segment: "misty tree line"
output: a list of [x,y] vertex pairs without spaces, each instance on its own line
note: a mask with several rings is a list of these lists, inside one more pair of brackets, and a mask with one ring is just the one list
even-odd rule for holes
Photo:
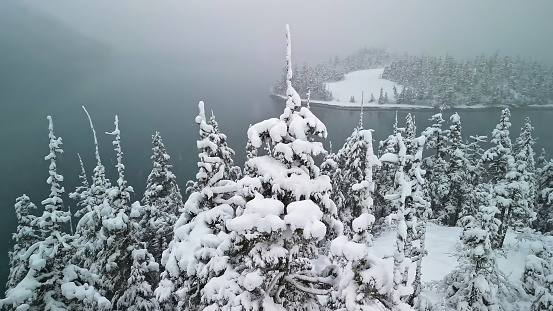
[[[396,82],[404,87],[399,91],[393,91],[398,104],[426,104],[436,107],[454,107],[460,105],[511,106],[522,107],[530,105],[541,105],[550,104],[553,97],[553,67],[519,57],[500,56],[497,52],[490,56],[483,55],[462,61],[450,55],[442,57],[424,55],[420,56],[398,55],[390,54],[383,50],[375,49],[363,49],[341,60],[337,57],[327,62],[314,65],[306,63],[300,68],[295,68],[294,83],[301,95],[311,91],[311,98],[318,100],[332,100],[332,94],[325,88],[325,83],[343,80],[345,74],[355,71],[384,67],[382,78]],[[286,77],[285,72],[282,78],[276,82],[273,91],[278,94],[286,94]],[[370,101],[385,105],[384,94],[372,94]],[[353,96],[350,101],[356,102]]]
[[[305,95],[309,92],[311,99],[318,100],[332,100],[332,94],[326,87],[324,83],[340,81],[344,79],[344,75],[350,72],[358,70],[380,68],[391,62],[394,56],[381,49],[372,49],[364,48],[342,59],[337,56],[327,62],[320,63],[313,65],[306,62],[300,67],[295,66],[293,70],[294,74],[292,82],[299,94]],[[286,94],[287,87],[286,83],[287,72],[287,68],[284,66],[282,77],[273,85],[273,92],[277,94]]]
[[413,56],[396,59],[386,66],[381,77],[409,87],[410,93],[405,103],[412,103],[418,101],[426,102],[437,107],[452,107],[460,105],[513,106],[521,107],[531,105],[539,105],[550,104],[553,97],[553,66],[547,66],[518,57],[512,58],[508,56],[500,57],[498,53],[488,56],[481,56],[463,61],[446,54],[445,58],[432,56]]
[[[432,117],[432,125],[418,133],[414,118],[408,114],[402,127],[397,119],[388,138],[380,142],[374,153],[371,129],[364,129],[362,119],[337,153],[326,151],[321,139],[328,137],[325,125],[302,103],[292,84],[291,38],[287,27],[287,103],[282,115],[249,126],[246,145],[247,160],[242,168],[233,165],[234,154],[213,115],[207,119],[202,101],[195,121],[199,126],[198,169],[195,179],[187,183],[188,198],[184,203],[159,132],[153,136],[152,170],[146,182],[146,189],[140,202],[131,202],[132,187],[127,184],[117,116],[112,133],[118,177],[113,183],[106,177],[93,125],[96,165],[89,179],[82,164],[81,185],[68,195],[79,209],[73,213],[79,220],[75,225],[63,199],[63,177],[57,171],[57,155],[61,153],[62,138],[55,136],[52,120],[49,116],[48,184],[51,190],[40,211],[25,194],[16,200],[15,208],[18,224],[10,257],[10,274],[3,306],[12,310],[378,310],[438,310],[442,307],[460,310],[516,310],[518,300],[531,299],[533,311],[552,308],[553,274],[550,249],[540,240],[553,229],[551,213],[553,194],[553,160],[547,160],[544,153],[534,162],[532,127],[528,119],[513,144],[508,109],[502,111],[497,125],[490,136],[491,147],[484,151],[481,146],[487,137],[475,136],[465,142],[459,115],[452,113],[447,124],[441,112]],[[433,306],[421,293],[422,262],[426,254],[425,235],[428,222],[464,227],[460,239],[459,266],[438,285],[447,297],[443,306]],[[524,293],[517,291],[497,267],[496,253],[501,251],[507,230],[517,230],[522,238],[536,240],[535,254],[529,256],[523,278]],[[392,271],[370,250],[374,237],[391,228],[396,232]],[[320,164],[315,158],[325,156]]]

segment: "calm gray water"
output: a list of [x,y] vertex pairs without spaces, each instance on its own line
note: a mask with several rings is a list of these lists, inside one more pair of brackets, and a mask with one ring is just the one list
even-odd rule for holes
[[[113,129],[114,114],[119,115],[127,179],[136,192],[133,200],[140,200],[150,167],[150,136],[157,130],[161,132],[182,188],[196,173],[197,151],[195,144],[199,131],[194,121],[198,100],[205,100],[207,110],[213,109],[222,131],[228,135],[230,145],[236,152],[236,162],[241,165],[245,155],[246,131],[249,124],[280,115],[284,106],[269,99],[269,89],[274,79],[280,76],[281,63],[268,64],[238,56],[221,60],[184,58],[177,55],[136,55],[132,53],[122,54],[100,49],[92,55],[72,53],[70,59],[58,52],[22,53],[17,50],[0,50],[4,52],[0,61],[0,137],[2,144],[0,156],[0,204],[3,209],[0,225],[0,293],[4,291],[3,287],[8,273],[7,252],[11,244],[10,236],[17,226],[13,208],[15,198],[26,192],[37,206],[49,193],[46,182],[48,167],[44,157],[48,151],[47,114],[52,115],[56,134],[62,137],[64,153],[58,166],[65,178],[66,193],[73,190],[79,182],[77,178],[79,171],[77,152],[82,156],[89,175],[94,167],[92,136],[81,106],[85,104],[93,119],[99,136],[102,159],[111,177],[115,176],[114,162],[115,158],[110,137],[102,134]],[[313,108],[312,110],[327,126],[335,151],[340,147],[360,118],[358,112]],[[553,110],[512,110],[513,140],[527,115],[532,119],[538,139],[536,151],[544,147],[553,150],[550,133]],[[499,110],[460,111],[465,136],[474,134],[489,135],[499,118]],[[390,134],[395,113],[391,111],[367,111],[364,115],[364,126],[375,130],[374,137],[377,142]],[[427,119],[435,112],[415,112],[419,132],[428,125]],[[0,31],[0,42],[10,42]],[[400,112],[399,116],[402,120],[407,112]],[[75,205],[67,197],[66,204]],[[74,51],[90,51],[86,48]],[[451,112],[445,112],[445,119]]]

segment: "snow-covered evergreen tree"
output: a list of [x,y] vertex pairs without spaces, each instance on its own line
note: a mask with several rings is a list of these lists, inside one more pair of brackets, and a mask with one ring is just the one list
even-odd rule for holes
[[405,122],[405,126],[403,131],[404,143],[406,144],[407,152],[411,154],[414,154],[413,149],[414,149],[413,144],[413,140],[415,139],[416,135],[416,130],[415,117],[409,113],[406,115]]
[[0,305],[10,305],[18,310],[73,310],[91,305],[96,309],[103,309],[111,307],[109,301],[105,298],[93,287],[99,278],[88,271],[72,264],[72,259],[74,252],[73,237],[65,232],[71,216],[68,212],[63,210],[63,200],[60,195],[65,191],[61,184],[64,177],[57,172],[57,154],[64,152],[61,148],[62,140],[54,135],[52,119],[49,115],[49,146],[50,152],[44,159],[49,162],[49,177],[46,182],[50,185],[50,193],[47,199],[42,201],[45,210],[42,215],[33,221],[41,230],[43,239],[30,246],[19,258],[28,263],[27,274],[14,288],[7,292],[6,298],[1,301]]
[[382,104],[386,103],[386,99],[383,93],[383,87],[382,89],[381,87],[379,96],[378,100],[378,104],[382,105]]
[[215,135],[212,140],[217,145],[216,154],[223,162],[225,170],[222,178],[234,181],[238,180],[242,174],[240,167],[234,165],[233,157],[235,154],[234,150],[229,147],[227,143],[227,138],[225,134],[220,131],[214,115],[212,110],[212,115],[209,120],[208,124],[213,127],[213,132]]
[[[90,115],[83,105],[83,109],[86,113],[93,136],[95,152],[96,165],[93,172],[92,181],[88,190],[82,187],[86,187],[83,179],[83,186],[78,187],[75,192],[70,195],[74,200],[78,200],[78,206],[82,208],[76,212],[76,216],[80,217],[76,227],[76,240],[75,238],[76,251],[74,258],[75,263],[81,267],[96,272],[98,268],[96,264],[99,260],[99,256],[98,252],[102,245],[104,237],[101,235],[102,221],[102,211],[104,207],[108,205],[107,190],[112,187],[110,181],[106,178],[105,169],[101,161],[96,133]],[[84,165],[81,174],[84,178]]]
[[332,143],[330,142],[329,150],[325,156],[325,158],[320,167],[321,169],[321,173],[330,177],[331,181],[332,190],[331,191],[331,198],[339,210],[339,206],[345,206],[346,197],[342,191],[343,189],[342,185],[344,177],[341,172],[341,168],[340,166],[341,160],[338,155],[332,151]]
[[449,306],[459,310],[512,310],[509,306],[515,296],[510,290],[508,282],[497,266],[496,255],[492,245],[492,234],[498,230],[500,221],[494,216],[500,212],[495,206],[491,205],[486,206],[482,205],[475,216],[466,216],[460,221],[464,228],[461,237],[462,246],[459,258],[459,266],[444,278],[444,282],[449,286],[447,292]]
[[482,159],[482,156],[485,150],[480,146],[486,142],[487,137],[478,135],[472,136],[471,134],[470,140],[466,142],[467,148],[467,156],[470,162],[470,166],[468,167],[469,179],[467,182],[473,187],[469,197],[470,202],[464,207],[468,208],[463,215],[474,215],[478,212],[479,206],[488,204],[488,195],[491,191],[491,184],[486,181],[486,177],[484,163]]
[[330,240],[341,233],[342,227],[338,220],[336,208],[330,197],[330,177],[321,174],[312,157],[325,152],[322,144],[311,140],[313,136],[326,137],[326,127],[306,107],[302,107],[297,94],[291,84],[292,77],[290,35],[287,27],[288,101],[283,114],[278,118],[269,119],[253,125],[248,132],[248,138],[257,149],[268,143],[270,154],[249,159],[248,166],[255,168],[256,176],[252,177],[247,176],[239,182],[241,195],[246,201],[245,206],[237,209],[235,218],[226,221],[226,227],[231,230],[232,243],[238,246],[238,260],[242,265],[223,275],[225,280],[233,279],[238,288],[226,286],[225,294],[230,296],[221,297],[221,277],[210,279],[205,288],[209,290],[203,298],[210,303],[208,308],[221,309],[237,304],[242,308],[254,310],[318,310],[322,307],[317,295],[327,295],[332,285],[332,276],[315,270],[313,264]]
[[545,234],[553,231],[553,159],[549,159],[539,170],[537,180],[537,197],[536,199],[537,219],[534,224],[537,230],[538,230]]
[[532,253],[526,256],[524,269],[522,277],[522,287],[530,297],[532,304],[530,310],[537,311],[547,310],[553,307],[553,275],[551,259],[552,255],[551,249],[546,237],[539,234],[528,235],[524,233],[523,237],[530,237],[530,249]]
[[88,199],[90,195],[90,184],[89,184],[85,168],[81,158],[80,154],[77,154],[78,156],[81,169],[81,173],[79,174],[79,178],[81,181],[81,185],[77,186],[74,192],[71,192],[69,195],[70,198],[77,202],[76,206],[80,209],[76,211],[74,215],[77,217],[80,217],[89,210],[88,207]]
[[527,294],[534,296],[534,297],[539,296],[541,290],[545,290],[544,286],[546,277],[551,273],[551,264],[550,260],[551,256],[551,252],[543,241],[543,237],[537,235],[533,235],[538,238],[529,241],[532,253],[526,256],[525,261],[525,265],[521,280],[522,282],[522,286]]
[[[157,285],[159,265],[155,261],[153,255],[147,250],[146,243],[142,242],[137,239],[142,236],[137,220],[131,220],[130,223],[131,230],[130,234],[131,240],[131,246],[126,250],[130,252],[130,258],[131,264],[126,282],[122,285],[123,289],[121,296],[117,299],[117,310],[142,311],[155,311],[159,310],[158,304],[154,297],[154,290],[153,286]],[[144,208],[137,202],[133,204],[134,211],[131,213],[131,217],[141,213],[140,210]]]
[[[198,162],[200,170],[196,176],[197,181],[188,181],[188,192],[194,191],[199,192],[205,187],[212,185],[213,181],[209,180],[217,175],[215,182],[221,179],[234,181],[241,176],[240,167],[234,166],[232,158],[234,151],[226,144],[226,135],[220,132],[216,121],[213,115],[208,122],[205,116],[205,112],[204,103],[200,101],[199,106],[200,114],[196,117],[196,121],[200,126],[200,139],[197,145],[198,149],[203,150],[199,154],[200,162]],[[215,161],[212,158],[220,159]]]
[[472,186],[469,182],[469,169],[471,164],[467,154],[467,147],[463,141],[461,130],[462,129],[460,116],[456,113],[450,117],[451,126],[447,134],[447,139],[449,143],[446,149],[448,157],[448,162],[446,174],[449,180],[449,190],[448,199],[446,205],[446,210],[448,214],[445,220],[447,225],[452,226],[456,226],[459,219],[465,215],[470,215],[470,197],[472,190]]
[[447,144],[448,130],[443,130],[442,127],[445,121],[442,117],[442,112],[432,116],[429,120],[433,124],[422,132],[427,138],[426,148],[432,151],[433,154],[423,159],[423,168],[426,172],[426,177],[425,190],[427,192],[433,213],[433,216],[443,222],[446,216],[445,205],[449,192],[449,182],[447,176],[448,164],[446,160],[447,154]]
[[[408,213],[406,213],[407,235],[408,256],[410,257],[410,261],[416,265],[414,279],[412,284],[413,292],[405,301],[419,310],[428,304],[426,300],[420,295],[422,287],[422,260],[427,253],[425,240],[426,236],[427,222],[431,215],[430,203],[428,201],[426,192],[424,191],[425,185],[425,172],[422,168],[422,156],[426,141],[426,136],[422,135],[411,140],[411,154],[409,154],[412,163],[407,175],[410,181],[411,193],[405,207]],[[409,280],[403,279],[404,285]]]
[[152,136],[153,152],[151,158],[153,165],[152,170],[148,177],[144,194],[142,201],[144,208],[143,214],[139,222],[140,227],[143,231],[141,235],[141,240],[145,242],[148,250],[153,255],[156,263],[161,263],[162,252],[167,248],[169,243],[172,238],[173,227],[178,218],[178,213],[183,207],[183,203],[182,196],[170,163],[169,164],[170,157],[167,153],[160,134],[157,132]]
[[[351,236],[354,232],[351,227],[353,219],[357,218],[364,212],[374,214],[372,196],[369,203],[365,197],[368,193],[367,190],[372,193],[374,186],[372,182],[373,168],[380,164],[372,149],[372,135],[369,130],[363,130],[362,119],[362,110],[359,124],[347,139],[344,145],[337,153],[337,169],[332,177],[333,197],[337,206],[339,218],[344,225],[345,232]],[[365,179],[369,177],[371,185],[364,183],[360,185]]]
[[372,129],[367,130],[360,130],[359,132],[366,144],[366,148],[364,157],[362,160],[364,163],[364,170],[363,179],[358,183],[352,185],[352,190],[359,192],[355,195],[358,199],[359,209],[359,214],[354,213],[355,218],[352,222],[351,229],[354,234],[353,239],[356,242],[361,242],[369,245],[372,244],[372,236],[370,231],[375,219],[373,215],[374,211],[374,205],[373,194],[375,188],[373,178],[373,168],[382,165],[375,154],[374,155],[372,140]]
[[381,259],[369,253],[368,246],[372,245],[372,238],[371,229],[376,217],[369,213],[373,210],[373,202],[372,195],[374,191],[373,172],[372,168],[381,164],[372,151],[372,130],[361,130],[360,133],[367,143],[367,148],[364,161],[366,162],[364,178],[361,182],[353,185],[353,190],[359,191],[361,214],[352,221],[351,229],[354,234],[350,241],[347,236],[340,236],[333,240],[331,246],[331,253],[334,259],[342,264],[337,268],[331,267],[327,270],[326,275],[334,274],[339,275],[339,281],[331,292],[329,300],[326,306],[326,310],[362,310],[368,308],[372,308],[376,310],[386,310],[392,306],[389,290],[391,283]]
[[[382,161],[380,168],[376,171],[375,178],[374,206],[375,211],[374,215],[377,221],[391,214],[393,208],[389,201],[384,197],[394,190],[394,185],[395,175],[399,165],[394,161]],[[397,139],[397,134],[399,131],[398,127],[397,112],[396,113],[395,122],[393,125],[393,132],[384,141],[380,141],[378,154],[381,156],[388,153],[393,154],[397,154],[399,151],[399,147]]]
[[547,160],[546,159],[547,155],[544,147],[541,151],[536,161],[535,166],[537,179],[539,179],[540,176],[542,172],[542,168],[547,164]]
[[138,221],[143,209],[139,204],[134,204],[131,211],[130,196],[134,189],[127,185],[124,173],[125,167],[122,161],[123,152],[122,151],[118,117],[116,115],[114,123],[115,127],[114,131],[105,133],[114,136],[113,143],[117,161],[116,166],[118,174],[117,185],[107,190],[107,200],[99,211],[102,221],[101,231],[102,243],[97,252],[97,268],[106,296],[117,310],[128,310],[132,307],[140,306],[140,310],[155,310],[152,286],[153,275],[157,273],[157,265],[154,261],[153,256],[145,249],[145,245],[141,240],[141,231],[138,227]]
[[536,182],[534,153],[533,146],[535,143],[532,133],[533,128],[528,117],[526,118],[525,123],[522,129],[520,135],[516,140],[515,145],[515,152],[514,156],[516,171],[518,179],[514,181],[512,185],[514,192],[514,203],[516,206],[513,212],[514,222],[513,226],[518,229],[530,227],[535,219]]
[[[509,130],[511,126],[509,109],[503,109],[500,121],[492,133],[491,143],[493,144],[483,155],[482,159],[487,165],[488,176],[491,182],[492,188],[493,199],[499,211],[498,217],[500,224],[497,232],[492,236],[494,248],[501,248],[508,228],[513,227],[517,221],[526,221],[532,218],[532,214],[525,211],[517,206],[515,201],[516,189],[520,186],[518,173],[516,172],[515,161],[512,151],[512,146],[509,134]],[[518,219],[515,215],[519,215]]]
[[218,277],[225,273],[227,263],[232,258],[225,252],[229,251],[228,236],[225,221],[232,218],[236,207],[232,200],[237,187],[231,179],[228,167],[232,162],[225,161],[221,156],[232,154],[226,144],[220,144],[220,134],[213,124],[208,124],[205,115],[204,102],[199,102],[199,115],[195,118],[200,128],[200,140],[196,141],[199,152],[199,171],[196,175],[196,181],[190,181],[192,192],[185,203],[181,214],[175,225],[172,239],[163,254],[161,262],[165,269],[161,276],[161,280],[156,293],[161,305],[167,310],[202,310],[207,304],[203,299],[206,284],[210,279]]
[[[361,310],[391,310],[393,305],[390,300],[390,294],[391,282],[382,259],[370,254],[368,247],[364,242],[355,242],[350,240],[345,236],[340,236],[331,242],[331,253],[335,261],[342,262],[340,267],[329,266],[325,272],[325,275],[334,276],[339,276],[338,281],[331,293],[324,310],[356,311]],[[369,214],[364,214],[353,222],[363,222],[363,227],[374,219],[362,217]]]
[[532,305],[531,308],[532,311],[536,311],[551,310],[553,307],[553,274],[550,274],[545,277],[544,286],[539,292],[536,299]]
[[129,214],[130,216],[130,193],[133,189],[127,186],[127,182],[124,176],[124,166],[122,162],[122,151],[120,141],[119,121],[116,115],[115,122],[115,131],[105,133],[114,136],[113,144],[115,149],[117,162],[116,167],[118,174],[117,184],[106,190],[106,200],[102,202],[98,212],[101,218],[101,226],[99,235],[102,236],[101,245],[97,250],[97,256],[96,263],[98,272],[102,279],[103,289],[106,295],[112,302],[114,306],[119,307],[117,303],[123,292],[129,275],[129,269],[132,262],[129,255],[130,237]]
[[32,213],[37,207],[31,202],[29,196],[23,195],[16,199],[15,210],[18,223],[17,230],[12,236],[14,243],[12,250],[8,253],[10,270],[6,287],[6,293],[13,289],[19,282],[21,282],[28,272],[28,264],[20,258],[25,254],[30,247],[41,240],[39,228],[37,226],[36,217]]
[[400,131],[396,135],[398,149],[397,153],[387,153],[381,156],[380,162],[388,162],[397,163],[397,170],[395,174],[393,191],[386,196],[386,199],[391,200],[396,212],[391,215],[397,225],[396,245],[393,256],[394,260],[393,267],[393,285],[391,295],[391,299],[394,310],[399,310],[403,304],[402,298],[406,292],[410,292],[408,286],[404,282],[407,278],[408,270],[408,266],[406,262],[406,252],[405,254],[407,235],[407,224],[405,220],[406,206],[406,200],[411,194],[411,186],[409,178],[405,173],[405,168],[408,164],[407,161],[407,149]]
[[62,149],[61,150],[62,141],[61,137],[57,137],[54,135],[52,118],[48,115],[49,127],[49,136],[50,142],[49,144],[50,152],[45,158],[46,161],[50,161],[49,170],[49,177],[46,182],[50,185],[50,193],[48,198],[42,201],[45,208],[45,212],[40,220],[40,226],[43,230],[45,237],[46,233],[50,233],[58,239],[60,243],[65,243],[60,235],[63,233],[65,223],[68,222],[71,215],[63,210],[64,204],[60,195],[66,191],[60,184],[64,179],[62,175],[58,174],[57,169],[57,160],[58,154],[64,153]]
[[470,162],[469,171],[470,177],[470,181],[473,185],[477,185],[481,183],[484,179],[485,168],[483,163],[482,156],[485,151],[481,145],[487,142],[487,136],[475,135],[470,135],[468,140],[466,142],[467,150],[466,154]]
[[[246,163],[249,159],[253,158],[257,156],[257,147],[256,149],[248,138],[246,146]],[[244,165],[243,174],[245,176],[251,176],[255,174],[247,165]],[[251,124],[248,126],[251,127]]]

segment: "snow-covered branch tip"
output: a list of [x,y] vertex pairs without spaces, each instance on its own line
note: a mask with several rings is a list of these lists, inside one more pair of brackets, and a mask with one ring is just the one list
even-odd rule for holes
[[286,85],[287,87],[286,92],[287,98],[286,107],[292,110],[301,107],[301,98],[300,96],[293,87],[291,82],[293,77],[291,57],[291,38],[289,26],[287,23],[286,28],[287,45],[286,54],[287,68]]
[[287,48],[286,52],[287,68],[287,80],[290,81],[291,81],[293,77],[291,59],[291,38],[290,29],[288,24],[286,24],[286,28]]
[[52,117],[49,115],[48,114],[47,118],[49,122],[49,128],[48,126],[49,131],[53,131],[53,124]]
[[100,156],[99,151],[97,137],[95,129],[90,115],[84,105],[82,108],[86,114],[88,118],[91,130],[92,130],[93,134],[95,149],[95,156],[98,164],[101,164]]
[[[116,136],[117,139],[119,139],[120,135],[119,124],[118,115],[115,115],[115,119],[114,123],[115,127],[114,131],[110,132],[107,132],[104,134]],[[115,145],[115,142],[114,143]]]
[[201,120],[206,121],[205,112],[204,102],[202,101],[201,100],[198,104],[199,112],[197,119],[196,117],[196,122],[199,123],[201,123]]

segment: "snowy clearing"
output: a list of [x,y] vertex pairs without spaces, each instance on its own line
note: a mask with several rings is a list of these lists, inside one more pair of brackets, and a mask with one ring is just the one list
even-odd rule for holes
[[[390,80],[380,78],[385,68],[379,68],[377,69],[361,70],[352,72],[345,75],[345,79],[337,82],[325,83],[325,85],[332,93],[333,101],[311,100],[310,103],[315,106],[339,109],[360,109],[362,94],[363,96],[363,107],[370,109],[437,109],[427,104],[398,104],[394,95],[393,88],[395,84],[398,93],[403,90],[403,86]],[[481,104],[473,105],[457,105],[450,109],[462,110],[503,108],[509,106],[492,106]],[[526,108],[541,109],[553,109],[553,104],[544,104],[540,105],[527,105]],[[378,103],[381,87],[384,95],[387,91],[388,97],[388,102],[383,104]],[[286,100],[287,96],[274,94],[270,97]],[[304,105],[307,101],[306,94],[298,94],[303,97],[301,100]],[[374,97],[374,102],[369,102],[372,93]],[[350,102],[351,96],[355,97],[355,103]]]
[[[349,109],[359,109],[361,105],[361,98],[363,93],[363,108],[393,109],[435,109],[427,105],[397,104],[393,89],[395,84],[398,93],[403,90],[403,86],[389,80],[380,78],[385,68],[373,69],[356,71],[346,74],[344,80],[325,84],[329,91],[331,91],[334,98],[332,101],[324,101],[316,100],[310,102],[315,106],[320,106],[332,108]],[[381,87],[384,94],[387,93],[388,98],[388,102],[384,104],[378,104]],[[286,99],[286,96],[280,95],[273,95],[273,97]],[[371,93],[374,97],[374,101],[369,103],[371,97]],[[355,99],[355,102],[350,102],[352,95]],[[301,100],[306,103],[306,98]],[[306,94],[300,94],[302,97]]]
[[[402,91],[403,87],[394,82],[380,78],[385,68],[378,68],[380,69],[375,69],[356,71],[345,75],[345,79],[342,81],[326,83],[326,86],[332,93],[334,100],[325,103],[336,105],[347,106],[360,106],[361,102],[362,92],[364,97],[363,104],[365,106],[382,106],[377,103],[382,87],[383,92],[388,94],[389,103],[385,105],[395,104],[396,100],[394,96],[393,87],[395,85],[398,93]],[[368,102],[371,97],[371,94],[373,94],[375,101],[371,103]],[[351,104],[350,99],[354,95],[356,102]]]
[[[426,235],[426,248],[429,254],[423,259],[422,266],[422,279],[423,283],[428,283],[440,281],[457,266],[456,248],[462,228],[458,227],[447,227],[433,224],[429,224]],[[505,253],[505,257],[498,255],[498,264],[500,269],[516,287],[520,282],[524,268],[526,256],[532,253],[531,248],[532,241],[517,241],[515,232],[509,231],[506,236],[504,248]],[[395,245],[396,233],[394,229],[376,238],[373,245],[369,250],[370,254],[380,257],[386,258],[386,268],[391,279],[393,268],[393,254]],[[442,298],[442,294],[433,292],[431,289],[423,290],[424,295],[434,303],[438,303]],[[415,268],[413,264],[410,274],[413,278]]]

